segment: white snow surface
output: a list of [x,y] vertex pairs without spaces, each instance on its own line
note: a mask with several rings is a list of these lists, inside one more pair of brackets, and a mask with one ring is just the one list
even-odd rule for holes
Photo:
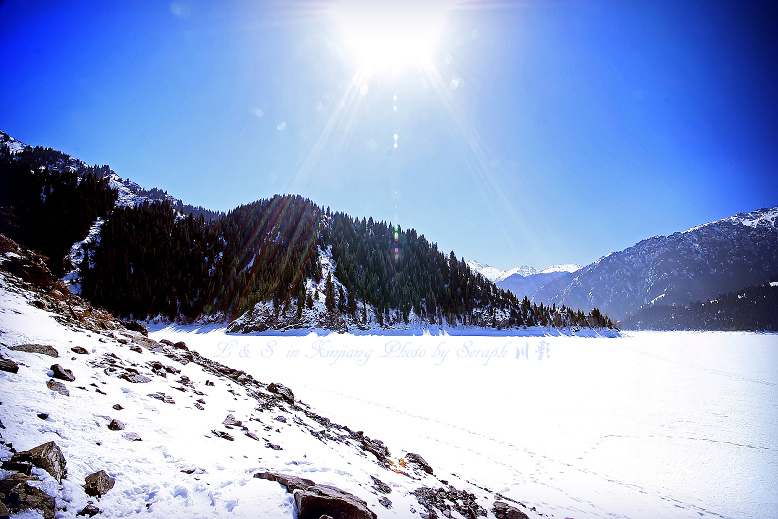
[[540,273],[568,272],[572,273],[577,271],[584,267],[580,265],[576,264],[562,264],[558,265],[553,265],[539,272]]

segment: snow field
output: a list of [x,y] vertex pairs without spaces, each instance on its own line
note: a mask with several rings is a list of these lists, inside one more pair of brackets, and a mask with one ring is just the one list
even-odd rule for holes
[[[404,450],[421,453],[442,479],[451,473],[559,517],[754,517],[778,517],[774,489],[778,487],[778,453],[778,336],[740,333],[643,332],[616,339],[564,337],[361,336],[346,334],[295,336],[233,336],[216,329],[169,327],[153,332],[153,337],[182,339],[205,355],[266,380],[270,376],[293,388],[300,398],[327,412],[330,419],[373,433],[388,445],[393,454]],[[319,352],[324,341],[332,351],[373,351],[368,361],[360,365],[357,357],[322,356]],[[490,359],[463,353],[499,351],[508,343],[508,356]],[[424,350],[424,356],[388,355],[397,341],[409,352]],[[441,348],[449,350],[445,360],[432,356]]]

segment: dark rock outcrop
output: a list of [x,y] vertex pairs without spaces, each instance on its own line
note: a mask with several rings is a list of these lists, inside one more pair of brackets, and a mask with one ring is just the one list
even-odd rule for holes
[[527,515],[521,511],[514,507],[504,502],[500,501],[495,501],[492,510],[495,515],[496,519],[529,519]]
[[40,489],[28,484],[29,481],[37,481],[37,479],[20,473],[16,473],[0,482],[0,501],[7,512],[14,514],[28,509],[37,510],[43,515],[44,519],[53,519],[55,514],[55,498],[48,495]]
[[58,351],[53,347],[48,345],[34,344],[22,344],[20,345],[9,346],[9,349],[16,351],[20,351],[30,353],[35,353],[45,355],[56,358],[60,357],[59,356]]
[[280,395],[283,398],[290,404],[294,404],[294,395],[292,390],[279,383],[272,383],[267,386],[268,391],[272,393]]
[[468,492],[458,490],[448,484],[448,488],[437,488],[421,487],[411,492],[416,498],[419,503],[426,508],[430,517],[438,517],[436,510],[439,510],[445,517],[451,517],[451,510],[454,510],[464,517],[471,519],[475,519],[480,516],[487,517],[487,511],[477,503],[475,495]]
[[46,471],[60,483],[66,472],[66,461],[60,449],[55,442],[51,441],[29,450],[16,453],[12,456],[11,461],[20,462],[28,462]]
[[3,371],[11,373],[18,373],[19,367],[17,363],[10,359],[0,357],[0,371]]
[[123,323],[126,329],[140,333],[144,336],[148,338],[148,331],[145,325],[137,321],[126,321]]
[[423,457],[417,454],[413,453],[408,453],[405,457],[407,461],[417,466],[421,469],[428,474],[432,475],[433,471],[430,465],[425,461]]
[[91,474],[85,478],[85,483],[83,486],[87,495],[94,497],[101,497],[107,493],[108,491],[112,489],[115,483],[115,479],[109,476],[103,469],[99,471]]
[[319,519],[323,516],[330,516],[334,519],[377,519],[376,514],[369,509],[366,502],[355,496],[336,487],[325,485],[319,485],[310,480],[294,476],[267,472],[257,473],[253,477],[278,482],[294,495],[295,505],[297,509],[298,519]]

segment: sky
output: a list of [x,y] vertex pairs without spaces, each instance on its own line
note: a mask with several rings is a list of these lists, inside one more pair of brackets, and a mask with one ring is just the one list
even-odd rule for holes
[[158,187],[190,204],[223,211],[279,193],[297,193],[330,210],[414,228],[446,252],[508,270],[517,265],[585,264],[654,235],[668,234],[741,212],[778,205],[778,75],[777,8],[774,2],[664,1],[512,1],[399,0],[389,3],[214,1],[55,2],[6,0],[0,3],[0,129],[28,144],[58,149],[90,164],[104,164],[145,187]]

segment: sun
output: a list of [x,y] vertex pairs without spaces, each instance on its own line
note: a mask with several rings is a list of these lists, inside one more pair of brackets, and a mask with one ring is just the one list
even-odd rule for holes
[[394,71],[407,67],[428,65],[432,61],[434,48],[437,44],[443,24],[445,14],[451,3],[443,0],[396,0],[392,1],[360,0],[339,0],[331,6],[330,15],[339,27],[346,45],[356,57],[363,73],[370,75]]

